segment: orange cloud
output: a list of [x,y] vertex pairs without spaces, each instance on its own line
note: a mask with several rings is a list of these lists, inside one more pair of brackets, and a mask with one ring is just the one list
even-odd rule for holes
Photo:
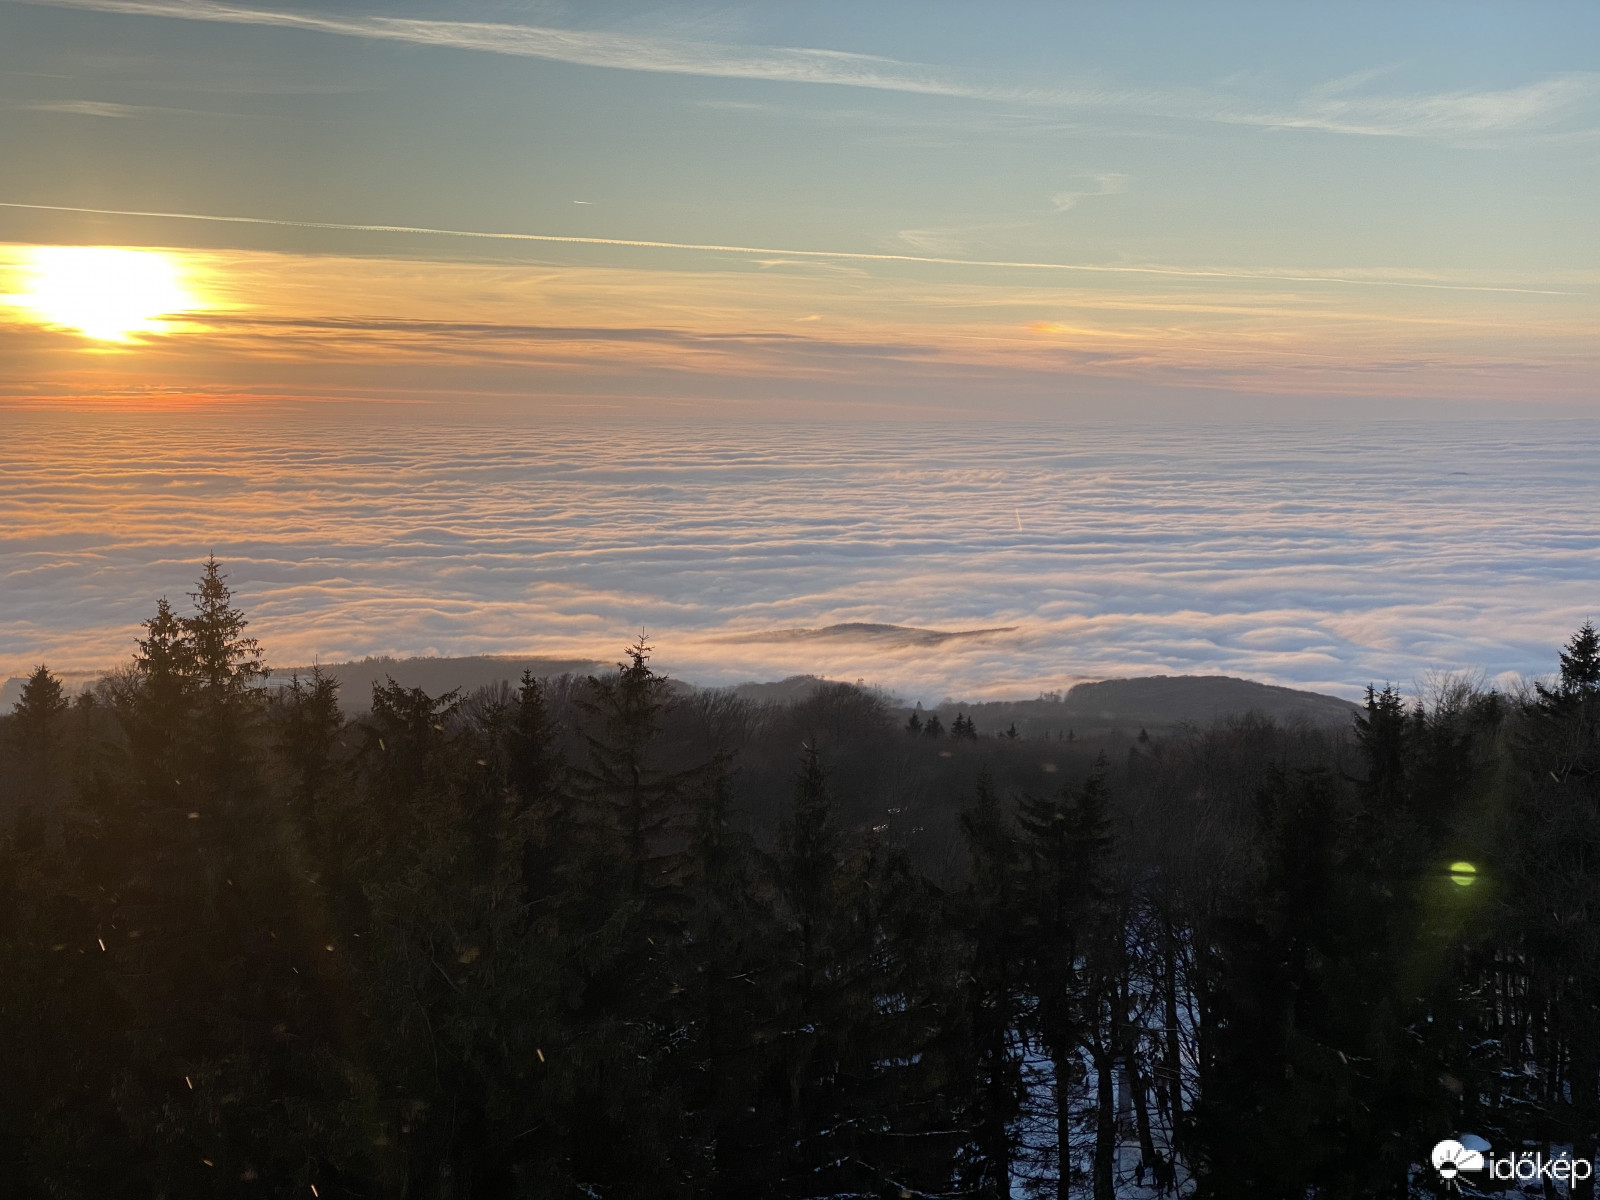
[[[1246,392],[1503,397],[1508,393],[1557,400],[1590,394],[1598,319],[1591,292],[1584,287],[1494,291],[1540,281],[1373,275],[1108,274],[1063,281],[1016,271],[899,264],[767,264],[714,253],[666,262],[615,261],[619,251],[586,249],[564,262],[451,261],[234,251],[163,250],[204,297],[195,311],[130,331],[126,349],[96,356],[81,335],[46,327],[19,303],[0,310],[1,386],[8,395],[255,393],[374,395],[417,388],[468,394],[563,393],[610,378],[679,378],[836,381],[914,379],[961,370],[981,371],[990,385],[1036,391],[1044,380],[1081,377]],[[0,246],[0,276],[17,282],[37,248]]]

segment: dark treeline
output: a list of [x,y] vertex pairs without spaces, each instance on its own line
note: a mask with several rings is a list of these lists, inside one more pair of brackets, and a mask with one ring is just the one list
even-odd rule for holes
[[1375,689],[1349,732],[1241,720],[1176,736],[1048,741],[906,726],[877,693],[837,684],[781,708],[671,688],[639,641],[614,673],[459,695],[375,685],[366,715],[347,721],[332,681],[317,674],[265,689],[263,659],[213,562],[184,616],[160,601],[130,667],[75,699],[41,666],[5,719],[0,848],[0,1194],[35,1197],[1087,1197],[1407,1197],[1439,1192],[1425,1155],[1438,1138],[1471,1131],[1501,1149],[1562,1146],[1592,1158],[1600,1107],[1600,643],[1588,625],[1561,652],[1559,680],[1519,695],[1448,681],[1417,702]]

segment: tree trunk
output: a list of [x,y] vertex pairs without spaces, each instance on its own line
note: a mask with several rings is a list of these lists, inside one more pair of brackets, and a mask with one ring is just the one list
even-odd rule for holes
[[1051,1060],[1055,1086],[1057,1155],[1057,1200],[1070,1200],[1072,1180],[1071,1117],[1071,1095],[1075,1063],[1070,1055],[1061,1049],[1052,1047]]
[[1112,1056],[1097,1047],[1092,1053],[1097,1075],[1097,1104],[1093,1175],[1093,1200],[1115,1200],[1116,1187],[1114,1173],[1117,1132],[1113,1062]]
[[1176,935],[1169,918],[1163,917],[1163,999],[1165,1030],[1165,1067],[1167,1088],[1170,1102],[1168,1116],[1171,1123],[1172,1139],[1175,1147],[1183,1115],[1182,1066],[1178,998],[1178,952]]
[[1161,1191],[1165,1192],[1170,1189],[1172,1172],[1164,1157],[1156,1149],[1152,1133],[1145,1081],[1134,1053],[1130,1050],[1126,1061],[1125,1078],[1132,1097],[1137,1133],[1141,1155],[1141,1182],[1144,1168],[1149,1168],[1154,1175]]

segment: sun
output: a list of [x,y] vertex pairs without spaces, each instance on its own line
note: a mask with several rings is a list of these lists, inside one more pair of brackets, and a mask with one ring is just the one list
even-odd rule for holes
[[182,275],[171,256],[155,251],[97,247],[33,247],[23,289],[16,302],[45,324],[74,330],[94,340],[127,343],[138,333],[160,333],[167,327],[159,318],[199,307],[197,298],[185,287]]

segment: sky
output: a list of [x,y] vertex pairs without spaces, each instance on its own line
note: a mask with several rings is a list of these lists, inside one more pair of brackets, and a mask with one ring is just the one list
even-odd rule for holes
[[[1366,683],[1465,668],[1499,680],[1543,670],[1600,593],[1600,404],[1600,9],[1592,4],[990,4],[236,3],[207,0],[0,0],[0,677],[42,661],[87,672],[124,658],[156,595],[182,596],[207,553],[217,553],[278,664],[371,654],[520,652],[610,657],[643,625],[681,675],[713,682],[814,670],[918,696],[1023,694],[1105,674],[1218,671],[1358,696]],[[997,632],[920,654],[901,644],[794,634],[854,622]]]
[[[633,406],[721,404],[760,414],[789,405],[914,405],[1049,417],[1154,404],[1174,412],[1333,412],[1350,403],[1589,407],[1594,401],[1600,135],[1600,10],[1589,4],[624,5],[391,3],[266,6],[181,0],[0,0],[0,309],[0,397],[25,402],[384,398],[530,407],[603,397]],[[93,341],[38,304],[40,244],[158,249],[182,293],[131,341]]]

